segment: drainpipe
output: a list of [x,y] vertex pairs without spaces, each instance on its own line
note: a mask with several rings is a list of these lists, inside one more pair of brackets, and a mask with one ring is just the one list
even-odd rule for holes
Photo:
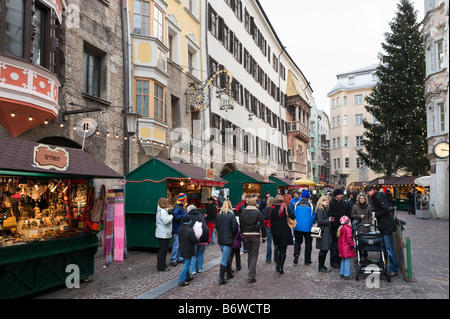
[[[124,113],[131,111],[130,108],[130,91],[131,87],[130,84],[129,45],[130,41],[129,36],[129,16],[128,9],[125,8],[125,0],[122,0],[122,12],[121,16],[122,28],[122,39],[123,61],[124,88]],[[124,142],[124,175],[128,174],[131,170],[131,141],[128,134],[126,122],[126,117],[124,117],[124,136],[128,137]]]

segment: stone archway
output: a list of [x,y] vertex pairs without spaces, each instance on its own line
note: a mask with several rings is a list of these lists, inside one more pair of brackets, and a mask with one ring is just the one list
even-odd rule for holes
[[232,163],[228,163],[224,165],[220,173],[220,177],[226,176],[228,174],[237,169],[236,165]]
[[52,137],[46,137],[41,139],[37,141],[39,143],[48,144],[63,147],[68,147],[77,149],[81,149],[82,147],[81,145],[76,142],[64,137],[54,136],[50,136]]

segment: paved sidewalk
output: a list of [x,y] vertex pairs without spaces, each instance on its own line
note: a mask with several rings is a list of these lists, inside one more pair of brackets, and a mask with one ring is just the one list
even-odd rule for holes
[[[406,282],[401,275],[392,278],[392,282],[388,283],[382,276],[379,288],[367,288],[365,279],[367,275],[362,274],[360,281],[340,279],[338,268],[327,274],[317,272],[317,250],[313,240],[313,264],[306,266],[303,263],[304,244],[298,265],[293,265],[293,246],[288,247],[284,275],[275,272],[275,263],[265,263],[266,244],[261,245],[257,271],[257,282],[252,284],[247,282],[247,254],[241,255],[243,269],[235,274],[235,278],[229,280],[227,285],[218,286],[219,262],[221,254],[218,244],[208,246],[205,255],[205,270],[200,274],[186,287],[176,287],[181,269],[181,264],[167,272],[156,272],[156,252],[147,250],[130,250],[123,264],[113,264],[105,269],[101,249],[97,254],[95,261],[95,272],[90,281],[81,284],[79,289],[58,288],[32,296],[33,298],[50,299],[56,298],[65,299],[130,299],[134,298],[147,299],[177,299],[181,298],[204,299],[269,299],[296,298],[300,299],[319,298],[342,299],[365,299],[369,298],[386,299],[449,299],[449,221],[436,219],[419,219],[402,211],[398,211],[398,217],[407,222],[403,236],[403,242],[408,236],[411,241],[413,282]],[[326,264],[330,263],[328,254]]]

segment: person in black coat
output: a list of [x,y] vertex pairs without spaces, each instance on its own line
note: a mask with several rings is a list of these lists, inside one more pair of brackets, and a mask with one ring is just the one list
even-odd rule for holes
[[378,229],[383,237],[385,249],[390,257],[391,272],[391,276],[396,276],[398,272],[398,263],[394,246],[392,233],[396,232],[397,228],[393,214],[388,203],[388,200],[384,194],[375,190],[373,186],[366,186],[364,190],[367,195],[371,200],[373,204],[372,207],[378,225]]
[[344,201],[343,200],[343,193],[342,189],[337,189],[333,191],[334,198],[331,199],[329,206],[329,217],[334,217],[334,220],[331,224],[331,228],[332,248],[330,252],[330,259],[331,267],[336,268],[340,268],[340,260],[338,248],[338,244],[337,231],[340,226],[340,218],[347,214],[347,209]]
[[385,192],[385,195],[388,201],[388,205],[391,206],[392,204],[393,195],[392,194],[389,188],[387,188]]
[[224,277],[225,273],[227,273],[227,279],[233,278],[231,270],[231,263],[229,263],[229,258],[234,240],[237,234],[238,230],[238,225],[235,214],[234,216],[232,205],[230,201],[226,200],[223,205],[219,214],[217,218],[215,226],[217,231],[218,239],[218,243],[221,249],[222,253],[222,257],[220,265],[219,280],[219,286],[227,283]]
[[203,268],[203,264],[204,256],[209,237],[209,229],[202,214],[198,211],[194,205],[189,205],[186,210],[192,221],[190,225],[192,228],[197,223],[201,224],[202,233],[199,239],[200,243],[195,245],[195,253],[192,261],[189,272],[192,274],[196,274],[197,272],[201,272]]
[[193,228],[189,226],[191,223],[191,217],[188,215],[183,216],[181,221],[182,225],[181,226],[178,234],[179,238],[179,251],[180,255],[183,259],[183,267],[180,276],[178,286],[185,286],[189,284],[187,281],[191,280],[193,277],[189,272],[189,268],[192,260],[195,253],[195,245],[199,243],[199,239],[195,235]]
[[216,222],[218,212],[216,202],[214,198],[211,197],[207,199],[208,201],[206,212],[204,215],[206,223],[209,229],[209,236],[208,243],[214,244],[214,238],[212,237],[214,233],[214,226]]
[[269,215],[270,225],[274,244],[278,247],[277,251],[276,262],[276,271],[280,274],[284,273],[283,269],[286,257],[286,251],[288,245],[293,245],[293,240],[292,231],[287,222],[287,214],[290,218],[295,219],[295,213],[289,212],[284,202],[284,198],[280,195],[276,195],[272,208],[270,208]]

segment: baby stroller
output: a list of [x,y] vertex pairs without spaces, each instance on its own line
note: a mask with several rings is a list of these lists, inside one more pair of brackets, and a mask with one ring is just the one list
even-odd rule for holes
[[[360,224],[352,225],[356,247],[357,258],[355,260],[355,280],[359,280],[360,273],[370,274],[371,273],[376,273],[385,274],[387,282],[391,282],[391,276],[390,259],[389,255],[385,250],[383,237],[377,229],[376,220],[374,220],[374,224]],[[376,260],[365,259],[361,258],[363,252],[380,252],[380,258]],[[360,228],[364,226],[369,227],[374,226],[374,231],[366,232],[359,232]]]

